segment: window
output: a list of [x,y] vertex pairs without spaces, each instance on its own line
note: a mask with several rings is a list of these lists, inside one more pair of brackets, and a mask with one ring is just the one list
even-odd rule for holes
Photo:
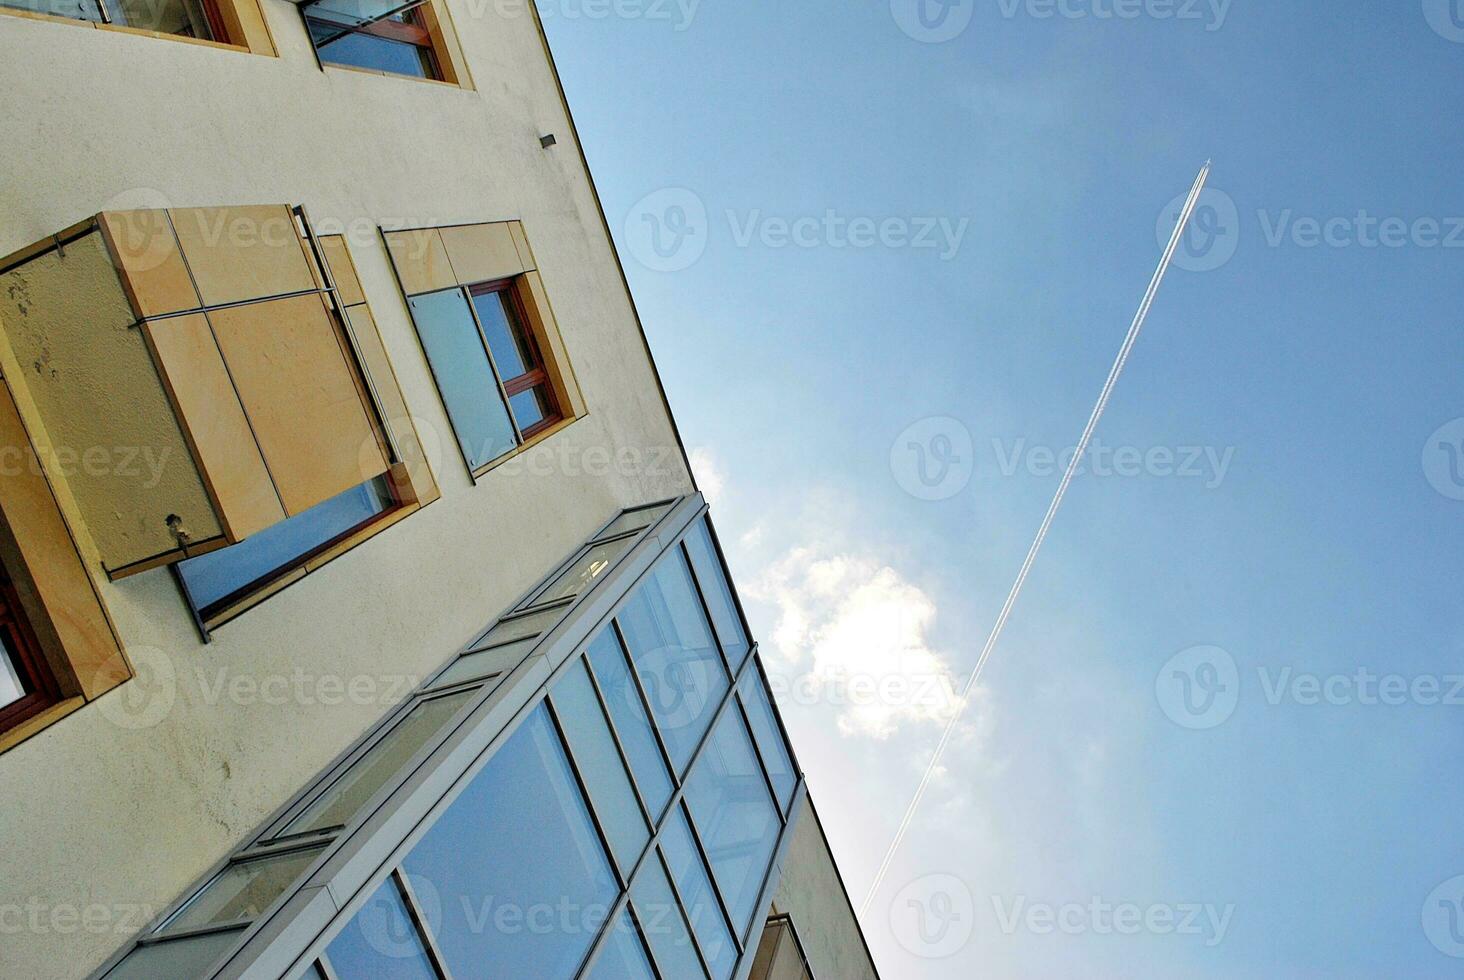
[[444,81],[472,88],[456,37],[445,16],[445,9],[433,0],[304,0],[300,5],[309,37],[322,67],[328,65],[408,77]]
[[661,849],[712,976],[712,980],[730,980],[737,963],[738,951],[683,811],[679,805],[669,816],[663,832]]
[[199,892],[170,919],[163,931],[167,933],[183,932],[215,925],[225,925],[256,918],[281,895],[322,852],[320,847],[236,861],[231,864]]
[[499,223],[404,231],[382,231],[427,360],[466,465],[475,478],[509,455],[584,413],[583,403],[520,222]]
[[212,42],[245,48],[256,53],[271,55],[276,53],[267,32],[257,0],[0,0],[0,9],[44,16],[108,29],[119,28]]
[[0,567],[0,731],[12,728],[58,701],[59,691],[49,666],[45,662],[39,644],[22,608],[15,589],[4,569]]
[[422,22],[420,0],[404,9],[398,0],[319,0],[303,8],[312,41],[323,63],[378,70],[394,74],[441,79],[429,32]]

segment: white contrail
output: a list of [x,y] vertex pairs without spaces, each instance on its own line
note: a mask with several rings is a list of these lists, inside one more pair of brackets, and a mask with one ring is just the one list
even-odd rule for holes
[[1211,162],[1207,161],[1197,176],[1173,232],[1067,468],[982,651],[959,696],[956,706],[878,870],[860,910],[862,915],[868,910],[890,867],[969,700],[970,695],[998,641],[1070,485],[1085,456],[1092,438],[1144,324],[1146,318],[1203,190],[1211,168]]

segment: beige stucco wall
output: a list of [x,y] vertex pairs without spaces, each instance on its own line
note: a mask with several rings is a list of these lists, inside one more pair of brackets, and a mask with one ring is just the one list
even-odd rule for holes
[[[0,84],[7,116],[0,147],[0,255],[107,208],[303,202],[322,233],[345,228],[373,312],[430,454],[444,497],[221,629],[203,647],[166,569],[103,585],[104,596],[140,677],[0,756],[0,977],[82,977],[241,839],[404,692],[400,678],[431,670],[619,506],[686,492],[691,487],[532,18],[487,4],[448,0],[478,91],[315,66],[297,10],[283,0],[263,0],[279,59],[0,15]],[[590,414],[473,487],[457,452],[374,225],[421,226],[506,218],[523,219]],[[541,149],[542,133],[555,133],[558,146]]]
[[782,877],[773,902],[773,913],[790,915],[813,973],[820,980],[878,980],[879,975],[863,940],[855,913],[838,872],[835,859],[812,804],[806,800],[799,811],[792,842],[782,862]]

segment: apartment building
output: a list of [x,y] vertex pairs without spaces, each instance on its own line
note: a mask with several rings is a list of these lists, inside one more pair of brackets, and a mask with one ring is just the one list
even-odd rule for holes
[[0,756],[0,975],[9,978],[595,978],[875,978],[876,974],[784,728],[643,335],[534,8],[513,0],[0,0],[0,77],[8,123],[0,141]]

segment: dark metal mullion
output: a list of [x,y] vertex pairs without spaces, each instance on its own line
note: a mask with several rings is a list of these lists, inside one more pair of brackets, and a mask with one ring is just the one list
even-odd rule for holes
[[328,952],[323,951],[315,962],[317,968],[325,980],[341,980],[340,976],[329,961]]
[[516,437],[516,443],[521,445],[525,440],[512,409],[502,376],[486,337],[486,332],[477,313],[472,294],[468,287],[459,287],[464,293],[468,307],[489,362],[505,409]]
[[[682,784],[681,777],[671,759],[654,714],[651,709],[649,699],[638,672],[637,665],[623,634],[617,617],[611,621],[611,625],[623,658],[626,662],[631,681],[638,695],[644,711],[646,720],[667,770],[670,774],[673,788],[673,801]],[[695,756],[694,752],[692,761],[694,764]]]
[[632,788],[647,828],[653,834],[657,826],[656,817],[652,815],[643,797],[643,792],[637,781],[627,753],[613,718],[608,709],[607,701],[588,657],[584,652],[576,656],[583,664],[602,716],[605,720],[618,756]]
[[583,776],[581,768],[563,728],[558,709],[554,705],[551,691],[546,694],[542,702],[547,712],[576,784],[581,794],[595,830],[618,885],[622,890],[628,890],[630,877],[621,869],[600,816],[598,807]]
[[658,844],[655,848],[655,856],[658,860],[672,891],[672,894],[685,925],[688,936],[706,977],[710,980],[712,973],[709,962],[703,949],[701,939],[697,933],[691,915],[691,910],[671,869]]
[[639,915],[636,911],[627,891],[623,913],[629,917],[635,930],[634,935],[640,943],[646,959],[650,965],[653,973],[657,980],[671,980],[671,978],[664,978],[659,964],[656,960]]
[[690,812],[683,799],[676,804],[693,840],[693,844],[712,889],[712,893],[737,950],[739,959],[746,950],[743,940],[739,935],[713,871],[711,861]]
[[[218,933],[240,931],[246,928],[255,921],[255,917],[246,917],[215,923],[210,923],[187,929],[170,932],[155,932],[137,938],[137,945],[141,947],[164,944],[170,942],[186,940]],[[176,918],[176,911],[169,918]],[[190,895],[190,902],[196,896]]]
[[391,873],[388,879],[394,882],[409,918],[416,928],[431,963],[441,980],[453,980],[452,974],[429,926],[426,916],[404,869],[399,864]]
[[93,0],[98,10],[100,18],[100,22],[106,24],[113,24],[114,22],[108,9],[106,0]]

